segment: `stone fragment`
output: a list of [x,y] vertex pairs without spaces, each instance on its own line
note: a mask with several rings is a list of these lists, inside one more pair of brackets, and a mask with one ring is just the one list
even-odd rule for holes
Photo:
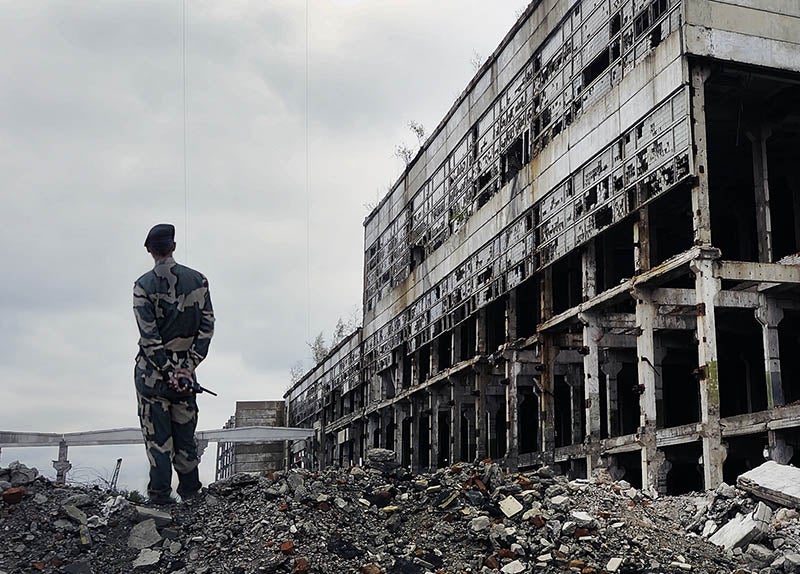
[[294,546],[293,541],[287,540],[280,545],[280,549],[281,553],[285,555],[289,555],[293,554],[294,550]]
[[744,546],[752,542],[758,541],[767,531],[772,515],[771,509],[764,502],[759,502],[753,512],[745,516],[738,515],[723,526],[713,535],[708,539],[712,543],[730,550]]
[[584,511],[574,511],[570,513],[571,519],[575,522],[578,527],[585,527],[592,528],[595,524],[595,520],[593,516],[588,513]]
[[41,493],[36,493],[38,494],[35,494],[33,499],[36,504],[45,504],[48,500],[48,499],[45,495]]
[[67,565],[62,568],[66,574],[93,574],[93,571],[89,562],[87,561],[77,561]]
[[779,464],[774,461],[767,461],[761,465],[739,476],[737,482],[738,487],[751,493],[755,496],[790,508],[800,508],[800,468]]
[[479,532],[484,530],[488,528],[490,524],[490,519],[486,516],[480,516],[475,518],[470,521],[470,529],[475,532]]
[[618,557],[612,557],[608,562],[605,569],[609,572],[617,572],[622,564],[623,559]]
[[76,523],[85,525],[88,521],[86,514],[77,507],[73,505],[66,505],[61,508],[66,516]]
[[773,551],[764,546],[760,544],[753,543],[753,544],[748,545],[746,552],[752,556],[757,560],[761,562],[771,562],[775,555]]
[[85,548],[90,547],[92,543],[92,539],[87,525],[81,524],[79,527],[79,540],[81,545]]
[[800,572],[800,554],[792,552],[793,553],[786,553],[784,556],[784,562],[783,566],[784,572],[789,573],[796,573]]
[[711,520],[707,520],[704,525],[701,535],[706,538],[714,534],[717,530],[717,525],[715,521]]
[[132,528],[128,540],[128,545],[130,548],[141,549],[149,548],[162,540],[161,535],[157,532],[156,524],[154,519],[149,519],[138,523]]
[[569,497],[560,495],[550,498],[549,502],[550,506],[560,511],[564,511],[567,509],[569,502]]
[[5,480],[0,480],[0,493],[12,487],[11,483]]
[[25,495],[26,491],[24,487],[10,487],[3,492],[2,496],[3,502],[9,505],[19,504],[23,499]]
[[299,557],[295,560],[295,564],[293,572],[295,574],[303,574],[307,573],[309,569],[309,565],[307,559],[303,557]]
[[161,551],[143,548],[133,563],[134,570],[139,569],[145,569],[155,565],[161,560]]
[[526,567],[524,563],[519,560],[514,560],[501,568],[501,572],[505,574],[517,574],[525,571]]
[[67,498],[63,503],[64,506],[69,505],[73,505],[79,508],[91,505],[93,503],[93,499],[89,495],[82,493],[78,493]]
[[379,565],[373,562],[362,566],[360,570],[360,574],[382,574],[382,570]]
[[135,506],[137,520],[141,522],[145,520],[152,519],[154,520],[157,526],[168,526],[172,521],[172,517],[170,513],[158,509],[141,506]]
[[523,506],[514,496],[509,496],[500,501],[499,505],[501,510],[506,517],[510,518],[514,516],[523,510]]

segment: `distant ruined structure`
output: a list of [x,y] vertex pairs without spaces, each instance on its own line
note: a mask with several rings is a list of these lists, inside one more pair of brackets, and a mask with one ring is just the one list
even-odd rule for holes
[[291,445],[292,461],[318,467],[357,463],[371,446],[396,450],[403,464],[419,470],[490,457],[512,469],[550,464],[573,476],[585,476],[602,467],[640,487],[668,493],[713,487],[766,460],[796,463],[800,435],[800,305],[800,4],[781,0],[535,0],[464,91],[385,198],[365,220],[364,324],[286,392],[287,425],[314,429],[314,438]]
[[[246,443],[218,441],[216,463],[216,480],[220,480],[241,472],[256,472],[260,473],[278,470],[284,468],[284,441]],[[285,427],[285,419],[286,411],[284,401],[237,401],[235,414],[231,416],[223,428],[228,429],[255,427]]]

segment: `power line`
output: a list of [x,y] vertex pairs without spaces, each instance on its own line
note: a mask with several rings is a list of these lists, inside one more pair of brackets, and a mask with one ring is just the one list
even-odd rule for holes
[[189,230],[189,202],[188,183],[187,118],[187,49],[186,51],[187,38],[186,0],[182,1],[182,61],[183,83],[183,167],[184,199],[185,216],[184,233],[185,231],[184,246],[185,260],[188,264],[189,256],[189,244],[188,240]]
[[310,212],[311,208],[309,174],[309,61],[309,0],[306,0],[305,21],[305,169],[306,213],[306,308],[306,337],[310,340],[310,302],[311,298],[310,267]]

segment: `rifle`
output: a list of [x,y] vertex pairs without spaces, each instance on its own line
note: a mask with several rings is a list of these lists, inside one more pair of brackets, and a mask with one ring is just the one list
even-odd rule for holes
[[197,394],[201,393],[206,392],[214,396],[218,396],[217,394],[209,389],[205,388],[195,381],[187,377],[180,377],[178,380],[178,384],[182,389],[189,390]]

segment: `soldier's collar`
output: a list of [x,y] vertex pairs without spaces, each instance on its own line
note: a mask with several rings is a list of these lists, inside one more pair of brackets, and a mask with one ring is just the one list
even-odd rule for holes
[[160,258],[156,260],[155,261],[155,266],[164,265],[170,265],[175,263],[175,261],[173,257],[163,257],[165,258]]

